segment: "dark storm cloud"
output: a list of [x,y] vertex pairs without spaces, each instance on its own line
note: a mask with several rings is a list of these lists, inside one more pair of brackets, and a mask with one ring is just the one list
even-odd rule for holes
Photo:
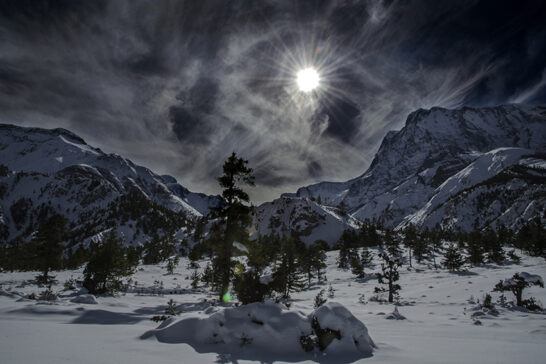
[[[120,153],[161,173],[174,174],[186,186],[204,192],[218,192],[215,179],[225,158],[234,150],[248,159],[256,172],[258,185],[250,194],[257,202],[303,185],[321,180],[345,180],[365,170],[386,131],[402,127],[408,113],[419,107],[499,104],[510,102],[545,102],[546,94],[546,3],[542,1],[354,1],[191,1],[86,1],[8,0],[0,3],[0,121],[28,125],[69,128],[106,150]],[[319,67],[322,91],[308,96],[298,91],[293,80],[298,67]]]

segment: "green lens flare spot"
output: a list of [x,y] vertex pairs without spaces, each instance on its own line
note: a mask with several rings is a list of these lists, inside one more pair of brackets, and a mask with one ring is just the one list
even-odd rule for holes
[[230,303],[232,299],[230,292],[229,291],[225,293],[222,297],[222,299],[224,303]]
[[238,263],[235,268],[235,273],[236,275],[240,275],[244,273],[245,269],[243,265],[239,263]]

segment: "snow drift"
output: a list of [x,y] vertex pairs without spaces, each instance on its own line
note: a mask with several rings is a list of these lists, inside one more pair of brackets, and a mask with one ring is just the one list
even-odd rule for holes
[[155,336],[158,341],[166,343],[188,343],[198,352],[214,352],[250,360],[260,358],[268,357],[272,360],[298,361],[318,356],[327,361],[342,362],[371,356],[375,345],[369,335],[366,326],[349,312],[345,307],[337,303],[328,303],[320,307],[307,316],[300,312],[286,310],[284,306],[273,303],[254,303],[240,307],[224,308],[211,307],[205,311],[206,317],[171,318],[160,325],[157,329],[146,332],[141,338],[145,339]]

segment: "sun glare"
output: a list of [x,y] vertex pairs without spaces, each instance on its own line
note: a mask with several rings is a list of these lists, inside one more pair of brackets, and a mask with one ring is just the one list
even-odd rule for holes
[[319,84],[319,76],[315,69],[311,68],[305,68],[307,69],[300,70],[297,74],[297,84],[300,90],[304,92],[309,92],[316,88]]

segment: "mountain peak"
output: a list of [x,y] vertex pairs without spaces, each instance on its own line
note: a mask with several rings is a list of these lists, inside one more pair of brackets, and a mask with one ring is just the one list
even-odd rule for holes
[[359,176],[346,182],[333,183],[323,182],[300,188],[295,195],[299,197],[320,198],[325,204],[336,206],[343,201],[349,212],[358,219],[376,218],[388,226],[396,226],[407,216],[421,208],[432,195],[437,187],[485,153],[500,148],[522,148],[538,152],[546,151],[546,108],[542,106],[531,106],[510,104],[484,108],[466,107],[451,109],[437,107],[417,110],[408,115],[405,125],[401,130],[388,132],[384,138],[368,170]]

